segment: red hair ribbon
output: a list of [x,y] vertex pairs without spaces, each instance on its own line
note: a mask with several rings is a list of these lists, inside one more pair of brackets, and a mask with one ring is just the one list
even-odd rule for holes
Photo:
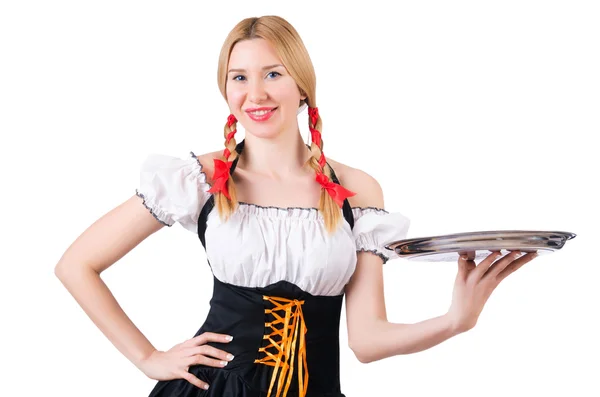
[[214,159],[214,165],[213,182],[213,186],[207,191],[211,193],[221,192],[229,199],[231,200],[228,190],[227,184],[230,174],[230,170],[233,163],[232,161],[226,162],[222,160],[218,159]]
[[311,138],[312,142],[313,142],[320,147],[321,147],[321,134],[315,127],[319,117],[318,108],[316,107],[309,107],[308,110],[310,121],[309,125],[309,129],[311,133]]
[[[227,126],[230,127],[234,124],[238,122],[237,121],[236,117],[232,114],[231,113],[228,117],[227,122]],[[237,129],[234,129],[226,135],[226,144],[230,143],[229,142],[233,137],[237,131]],[[226,155],[224,153],[225,158],[228,158],[230,153]]]
[[[232,200],[228,192],[227,181],[230,176],[230,170],[233,163],[232,161],[225,161],[218,159],[214,159],[213,186],[207,191],[211,193],[222,192],[228,199]],[[238,121],[233,114],[230,114],[227,119],[227,126],[230,127]],[[235,129],[226,135],[226,145],[231,140],[237,131],[237,129]],[[223,155],[224,159],[228,159],[231,153],[229,149],[225,148]]]
[[316,126],[317,121],[319,117],[318,108],[316,107],[310,107],[308,108],[308,112],[310,119],[311,123]]
[[316,181],[321,184],[323,189],[326,189],[327,193],[330,195],[340,208],[342,208],[344,200],[348,197],[354,196],[356,193],[352,192],[338,184],[331,181],[329,179],[325,174],[321,173],[316,173]]
[[311,138],[312,142],[313,142],[320,147],[321,147],[321,133],[317,130],[310,126],[309,127],[311,134]]
[[323,169],[326,163],[326,159],[324,154],[325,153],[321,152],[321,155],[318,161],[319,165],[320,165],[321,169]]
[[231,113],[228,117],[227,122],[227,126],[230,127],[231,127],[231,125],[237,122],[237,121],[236,117],[232,114]]

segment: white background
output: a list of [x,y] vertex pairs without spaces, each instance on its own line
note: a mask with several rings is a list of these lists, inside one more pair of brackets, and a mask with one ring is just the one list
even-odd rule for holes
[[[358,362],[347,346],[345,316],[341,325],[342,391],[349,397],[373,395],[428,396],[443,394],[467,396],[600,395],[597,380],[599,354],[598,293],[598,144],[600,92],[599,13],[592,1],[458,1],[380,2],[352,3],[259,1],[250,2],[62,1],[4,1],[0,7],[0,153],[2,230],[1,351],[3,395],[98,396],[146,396],[155,384],[124,358],[96,328],[52,272],[63,252],[87,226],[135,193],[140,163],[151,152],[182,156],[220,149],[228,110],[216,84],[217,56],[228,31],[242,18],[276,13],[295,25],[308,49],[318,75],[318,106],[323,118],[323,136],[328,157],[367,171],[383,185],[387,210],[403,212],[412,222],[409,237],[482,230],[560,230],[578,234],[562,250],[538,258],[504,281],[494,293],[474,329],[421,353],[394,357],[366,365]],[[165,350],[193,335],[206,318],[213,280],[199,238],[178,225],[153,235],[102,275],[126,312],[157,348]],[[457,264],[394,260],[385,265],[386,299],[389,321],[410,323],[443,314],[449,306]],[[302,131],[308,134],[306,111],[299,116]]]

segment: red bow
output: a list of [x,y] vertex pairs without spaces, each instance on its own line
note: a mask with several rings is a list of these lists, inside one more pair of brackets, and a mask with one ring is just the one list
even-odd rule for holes
[[329,180],[329,179],[325,174],[321,173],[317,173],[316,177],[316,181],[322,186],[338,205],[342,209],[344,200],[348,197],[354,196],[356,193],[350,191],[346,189],[340,185]]
[[213,186],[207,191],[211,193],[221,192],[229,199],[231,200],[228,190],[227,184],[230,174],[230,170],[233,163],[232,161],[228,162],[225,162],[219,159],[214,159],[214,165],[215,167],[212,179],[213,179]]

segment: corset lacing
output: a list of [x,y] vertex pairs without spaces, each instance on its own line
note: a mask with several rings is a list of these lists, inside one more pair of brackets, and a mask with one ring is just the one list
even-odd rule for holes
[[[306,396],[308,381],[308,373],[306,357],[305,335],[307,331],[303,316],[302,307],[304,300],[289,299],[277,297],[263,296],[264,300],[272,302],[276,307],[269,309],[265,309],[265,313],[274,315],[275,321],[265,323],[265,327],[269,327],[274,331],[262,337],[271,343],[265,347],[260,347],[258,352],[263,352],[267,355],[262,359],[257,359],[253,362],[267,365],[274,366],[268,393],[270,397],[277,377],[278,379],[276,397],[286,397],[294,372],[294,360],[297,359],[298,373],[298,392],[300,397]],[[295,356],[298,336],[299,335],[298,357]],[[282,393],[283,382],[287,375],[285,388]],[[281,337],[279,342],[272,338],[277,335]],[[284,311],[285,316],[275,313],[279,311]],[[275,326],[280,323],[284,324],[280,329]],[[273,348],[277,351],[273,353],[267,349]]]

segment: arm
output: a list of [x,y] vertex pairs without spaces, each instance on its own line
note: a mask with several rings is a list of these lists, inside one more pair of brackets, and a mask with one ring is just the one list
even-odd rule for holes
[[364,363],[380,360],[388,357],[403,354],[407,354],[425,350],[442,342],[459,333],[452,326],[447,316],[444,315],[413,324],[392,323],[387,320],[385,307],[382,258],[367,252],[359,252],[358,257],[357,268],[350,282],[346,287],[346,313],[349,345],[359,360]]
[[55,274],[94,323],[122,354],[139,368],[141,362],[156,350],[124,312],[100,276],[100,273],[108,268],[135,247],[143,240],[163,227],[144,206],[140,197],[134,195],[123,203],[104,215],[83,232],[67,249],[55,267]]
[[[458,270],[454,285],[451,304],[447,312],[443,315],[414,324],[397,324],[387,321],[385,308],[383,282],[382,259],[368,252],[359,253],[355,273],[346,287],[346,305],[349,345],[361,362],[369,362],[400,354],[407,354],[425,350],[474,327],[483,308],[492,293],[502,280],[536,257],[538,253],[532,252],[522,256],[517,250],[501,258],[501,252],[493,252],[478,264],[462,255],[458,262]],[[356,206],[384,208],[381,188],[375,179],[361,171],[353,170],[351,179],[345,181],[356,194],[351,205]]]
[[[345,290],[347,324],[349,345],[360,362],[367,363],[396,355],[412,353],[428,349],[460,333],[447,314],[413,324],[392,323],[387,320],[384,295],[383,260],[370,252],[359,252],[356,269]],[[383,194],[380,185],[374,178],[362,171],[346,167],[344,175],[344,182],[350,190],[358,193],[350,199],[353,207],[371,207],[384,208]]]

